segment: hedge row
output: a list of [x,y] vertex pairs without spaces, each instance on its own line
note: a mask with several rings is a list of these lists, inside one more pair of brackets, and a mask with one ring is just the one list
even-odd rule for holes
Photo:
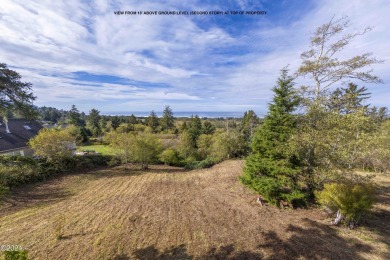
[[16,156],[0,156],[0,198],[5,195],[10,188],[18,186],[22,184],[34,182],[43,180],[49,177],[62,172],[69,172],[79,170],[92,169],[101,166],[108,166],[112,159],[111,156],[97,154],[93,155],[77,156],[64,159],[59,162],[51,162],[44,159],[36,159],[28,157]]

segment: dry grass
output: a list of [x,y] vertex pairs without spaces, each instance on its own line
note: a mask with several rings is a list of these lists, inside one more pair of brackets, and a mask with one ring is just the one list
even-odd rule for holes
[[[187,172],[177,168],[162,166],[153,166],[149,171],[127,170],[120,168],[107,169],[93,172],[65,176],[39,184],[30,185],[15,191],[0,210],[0,244],[16,244],[27,248],[32,259],[246,259],[389,259],[390,229],[390,177],[381,175],[380,203],[375,209],[371,219],[367,224],[354,230],[333,227],[329,224],[330,220],[318,209],[280,210],[271,206],[260,207],[255,201],[256,195],[239,183],[238,178],[242,171],[243,161],[226,161],[210,169]],[[53,235],[53,221],[62,215],[66,220],[62,239],[58,240]]]

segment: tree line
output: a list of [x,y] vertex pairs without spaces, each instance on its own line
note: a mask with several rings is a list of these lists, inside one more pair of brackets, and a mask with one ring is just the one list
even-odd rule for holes
[[[35,98],[32,93],[31,83],[22,83],[20,75],[2,63],[1,77],[2,89],[4,91],[0,111],[4,120],[14,117],[36,118],[50,123],[47,128],[42,129],[38,135],[29,141],[29,145],[34,149],[35,158],[2,157],[0,161],[0,193],[5,192],[10,187],[30,181],[38,180],[59,172],[95,167],[101,165],[109,165],[134,163],[145,169],[152,163],[164,163],[170,165],[181,166],[189,169],[209,167],[224,159],[245,156],[249,150],[249,141],[257,126],[261,121],[253,111],[246,111],[242,119],[201,119],[196,115],[189,118],[175,118],[170,106],[165,107],[160,119],[153,110],[148,117],[124,116],[111,116],[101,115],[99,110],[91,109],[88,114],[80,112],[74,104],[69,111],[57,109],[52,107],[35,107],[32,103]],[[115,151],[115,156],[90,155],[86,156],[74,156],[74,142],[78,145],[101,143],[111,146]],[[15,91],[15,96],[7,96],[8,91]]]

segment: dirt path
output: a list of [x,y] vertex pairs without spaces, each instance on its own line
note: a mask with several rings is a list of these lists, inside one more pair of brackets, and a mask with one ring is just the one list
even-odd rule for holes
[[[282,210],[269,206],[259,206],[255,201],[256,195],[238,182],[238,177],[242,172],[243,161],[226,161],[210,169],[187,172],[177,168],[162,166],[154,166],[146,172],[131,170],[127,172],[120,168],[108,169],[82,174],[66,176],[39,184],[32,185],[16,191],[0,210],[0,245],[16,244],[28,248],[29,254],[33,259],[244,259],[387,259],[388,255],[390,222],[389,183],[382,187],[381,203],[366,226],[352,231],[344,228],[336,228],[329,225],[329,221],[320,209],[298,210]],[[64,216],[66,221],[64,239],[55,240],[53,233],[53,223],[60,214]]]

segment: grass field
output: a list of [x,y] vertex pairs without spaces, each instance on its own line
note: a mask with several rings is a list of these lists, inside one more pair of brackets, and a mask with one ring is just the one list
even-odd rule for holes
[[[226,161],[212,168],[187,172],[182,169],[164,166],[152,166],[149,171],[127,170],[119,167],[84,173],[67,175],[41,183],[30,185],[14,190],[0,209],[0,242],[4,245],[19,245],[27,248],[32,259],[213,259],[389,259],[390,231],[390,176],[380,175],[379,202],[368,222],[354,230],[329,225],[330,219],[319,209],[282,210],[271,206],[260,206],[255,201],[256,195],[238,182],[238,177],[242,172],[243,161]],[[59,216],[65,218],[63,239],[55,239],[53,227]]]
[[77,152],[80,152],[84,150],[94,150],[94,151],[99,153],[103,155],[115,155],[115,149],[108,145],[87,145],[83,146],[77,146]]

